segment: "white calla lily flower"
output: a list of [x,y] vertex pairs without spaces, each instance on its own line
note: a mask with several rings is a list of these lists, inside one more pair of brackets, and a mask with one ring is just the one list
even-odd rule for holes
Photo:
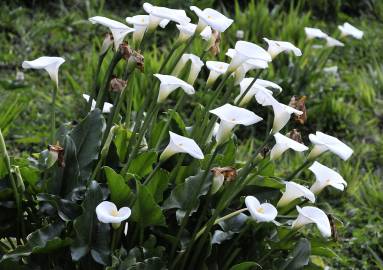
[[170,75],[154,74],[154,76],[158,78],[160,81],[160,87],[157,102],[161,103],[166,100],[166,99],[169,95],[171,93],[178,88],[182,88],[186,94],[191,95],[195,93],[193,86],[178,78]]
[[209,76],[207,80],[207,84],[208,86],[212,86],[219,76],[223,75],[226,72],[229,65],[228,63],[217,61],[207,61],[206,64],[207,67],[210,71]]
[[254,113],[246,109],[231,105],[232,104],[226,104],[222,106],[212,110],[210,110],[210,113],[214,114],[220,118],[220,122],[216,137],[217,144],[219,145],[225,142],[231,136],[231,132],[233,128],[237,125],[244,125],[246,126],[254,124],[262,120],[262,118],[258,116]]
[[273,107],[274,115],[274,119],[273,126],[271,132],[272,133],[274,134],[280,131],[287,123],[290,120],[291,114],[301,115],[303,112],[286,105],[278,102],[270,93],[261,91],[263,92],[259,92],[255,95],[257,102],[263,106],[271,106]]
[[94,16],[96,17],[92,17],[88,20],[94,24],[100,24],[109,28],[112,33],[114,40],[114,45],[116,52],[119,48],[119,46],[123,41],[126,35],[130,33],[135,31],[135,29],[131,28],[126,25],[122,23],[105,17],[99,16]]
[[306,27],[304,28],[307,39],[312,39],[316,38],[321,39],[326,39],[328,35],[321,30],[317,28],[314,28]]
[[235,46],[234,51],[230,65],[228,69],[229,72],[233,72],[242,64],[251,59],[264,61],[265,62],[269,62],[273,61],[269,53],[261,47],[253,43],[245,41],[237,41]]
[[[106,102],[105,102],[103,106],[103,108],[102,112],[105,113],[110,113],[113,106],[113,104]],[[95,109],[96,107],[96,102],[93,98],[91,106],[91,111]],[[82,95],[84,99],[88,102],[89,102],[90,96],[86,94],[84,94]]]
[[351,36],[357,39],[362,39],[364,32],[358,29],[347,22],[342,25],[339,25],[338,27],[341,32],[341,35],[344,36]]
[[204,159],[204,156],[201,149],[200,148],[194,140],[177,134],[169,131],[170,139],[169,143],[165,149],[162,153],[160,157],[160,161],[163,161],[178,153],[186,153],[197,159]]
[[316,179],[315,183],[311,186],[310,190],[314,193],[317,194],[321,192],[326,186],[331,186],[339,190],[343,191],[344,189],[347,185],[347,183],[339,173],[316,161],[308,168],[315,174]]
[[115,204],[111,202],[107,201],[102,201],[96,208],[96,214],[99,221],[103,223],[111,223],[114,228],[116,229],[120,226],[121,222],[122,222],[129,218],[131,214],[131,209],[128,207],[123,207],[118,210]]
[[196,31],[197,25],[192,23],[189,23],[185,24],[177,24],[176,26],[178,29],[180,33],[179,34],[178,41],[181,42],[181,43],[186,41],[192,37]]
[[133,25],[134,30],[136,30],[133,33],[133,41],[135,44],[139,44],[142,40],[145,33],[149,25],[149,15],[138,15],[131,17],[127,17],[126,20],[127,23]]
[[196,13],[196,14],[199,18],[199,20],[197,28],[197,32],[201,32],[206,26],[210,26],[213,29],[219,32],[224,32],[233,22],[233,20],[228,18],[219,12],[213,9],[209,8],[202,10],[195,6],[191,6],[190,9]]
[[22,66],[25,69],[45,69],[48,73],[52,81],[54,81],[56,85],[57,88],[58,86],[58,74],[59,68],[65,61],[65,59],[61,57],[55,57],[43,56],[31,61],[23,61]]
[[252,218],[258,222],[273,222],[276,217],[278,213],[277,210],[272,204],[268,203],[263,203],[261,204],[257,198],[253,196],[247,196],[245,199],[245,203],[247,208],[250,213]]
[[326,38],[326,43],[327,41],[326,46],[329,47],[343,47],[344,45],[345,44],[336,39],[329,36],[327,37]]
[[[267,92],[272,95],[274,93],[273,92],[262,86],[258,84],[257,85],[258,78],[246,94],[243,97],[238,106],[243,107],[248,104],[251,100],[258,92],[263,92],[261,91]],[[248,88],[254,79],[255,78],[246,78],[241,81],[240,86],[240,93],[235,99],[235,103],[237,104],[239,100]]]
[[276,91],[281,92],[282,92],[282,87],[275,83],[270,81],[261,79],[257,79],[255,83],[268,89],[278,90]]
[[289,149],[291,149],[297,152],[302,152],[308,150],[308,147],[303,144],[302,144],[279,133],[275,133],[274,136],[276,143],[271,150],[270,155],[270,160],[275,160],[280,157],[283,153]]
[[315,197],[314,193],[307,188],[301,185],[291,181],[285,183],[286,186],[285,191],[280,199],[277,204],[277,207],[282,207],[288,205],[288,204],[296,199],[303,197],[307,199],[311,202],[314,203],[315,201]]
[[268,46],[268,51],[267,51],[271,56],[273,60],[278,54],[279,54],[283,52],[288,52],[292,51],[295,55],[296,56],[301,56],[302,54],[301,50],[292,44],[292,43],[284,41],[280,41],[270,40],[266,38],[262,38],[267,42]]
[[173,72],[172,75],[177,76],[179,76],[183,68],[184,68],[188,61],[192,62],[191,63],[191,66],[188,78],[187,77],[187,82],[192,85],[193,85],[201,69],[204,64],[199,57],[193,54],[183,54],[179,61],[175,67]]
[[344,160],[347,160],[352,155],[353,151],[349,146],[342,142],[338,139],[334,137],[321,132],[317,131],[315,135],[310,133],[309,137],[310,141],[314,144],[314,147],[311,151],[308,157],[310,159],[314,159],[321,154],[327,151],[329,151],[335,154]]
[[297,210],[299,214],[296,220],[293,221],[292,225],[292,229],[298,229],[304,226],[305,225],[315,223],[320,232],[323,237],[330,237],[332,233],[331,232],[331,226],[328,218],[325,212],[322,210],[318,208],[310,206],[308,206],[301,208],[298,206],[296,206]]
[[181,25],[189,23],[191,20],[186,14],[185,10],[172,9],[164,7],[154,6],[149,3],[144,3],[143,6],[144,10],[149,14],[149,25],[148,27],[149,31],[154,31],[157,27],[159,25],[163,28],[170,22],[168,21],[173,21]]

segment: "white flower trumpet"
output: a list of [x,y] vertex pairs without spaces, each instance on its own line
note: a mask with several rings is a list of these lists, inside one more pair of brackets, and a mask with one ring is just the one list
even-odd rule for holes
[[278,54],[279,54],[283,52],[288,52],[292,51],[295,55],[296,56],[301,56],[302,54],[301,50],[292,44],[293,43],[282,41],[278,41],[270,40],[266,38],[262,38],[267,42],[268,46],[268,51],[267,51],[271,56],[273,60]]
[[270,155],[270,160],[275,160],[280,157],[283,153],[289,149],[291,149],[298,152],[302,152],[308,150],[308,147],[303,144],[302,144],[279,133],[275,133],[274,136],[276,143],[271,150]]
[[307,39],[312,39],[316,38],[321,39],[325,39],[328,35],[321,30],[317,28],[304,27],[306,28],[304,28]]
[[347,183],[339,173],[327,167],[316,161],[308,168],[315,174],[316,179],[315,183],[311,186],[310,190],[314,193],[317,194],[321,192],[326,186],[331,186],[339,190],[343,191],[344,189],[347,185]]
[[[106,102],[105,102],[103,106],[103,108],[102,112],[105,113],[110,113],[113,106],[113,104]],[[93,99],[92,98],[91,111],[95,109],[96,107],[96,101]],[[90,96],[86,94],[83,94],[83,98],[88,102],[89,102]]]
[[185,24],[177,24],[176,26],[178,29],[180,33],[179,32],[178,42],[182,42],[181,43],[186,41],[193,36],[196,30],[197,27],[198,26],[192,23],[187,23]]
[[23,61],[22,66],[25,69],[45,69],[48,73],[52,81],[54,81],[56,85],[57,88],[58,86],[58,74],[59,68],[65,61],[65,59],[61,57],[55,57],[43,56],[31,61]]
[[[270,81],[261,79],[257,79],[255,83],[266,88],[276,90],[280,93],[281,91],[282,93],[282,87],[275,83]],[[250,79],[252,79],[251,77]]]
[[298,206],[296,206],[297,210],[299,214],[296,220],[293,221],[292,225],[292,229],[298,229],[304,226],[305,225],[315,223],[320,232],[322,236],[327,238],[331,236],[331,226],[328,218],[325,212],[318,208],[310,206],[308,206],[301,208]]
[[130,33],[135,31],[135,29],[131,28],[126,25],[122,23],[105,17],[99,16],[94,16],[96,17],[92,17],[88,20],[94,24],[100,24],[109,28],[112,33],[114,40],[114,45],[116,52],[119,48],[119,46],[123,41],[126,35]]
[[186,153],[197,159],[204,159],[204,156],[201,149],[200,148],[193,139],[188,138],[177,134],[172,132],[169,132],[170,138],[169,144],[167,146],[160,156],[160,161],[163,161],[178,153]]
[[134,30],[136,30],[133,33],[133,41],[135,44],[139,44],[142,40],[145,33],[149,25],[149,15],[138,15],[131,17],[127,17],[126,20],[127,23],[133,25]]
[[343,47],[344,45],[345,44],[336,39],[328,36],[327,38],[326,36],[326,46],[329,47]]
[[312,191],[311,191],[307,188],[299,184],[290,181],[285,183],[286,186],[285,191],[280,199],[277,204],[277,207],[282,207],[288,205],[288,204],[296,199],[303,197],[307,199],[313,203],[315,202],[315,196]]
[[[240,91],[239,95],[235,98],[235,102],[238,106],[243,107],[247,105],[250,101],[258,92],[262,92],[263,91],[272,94],[272,91],[271,91],[264,87],[259,85],[256,83],[253,84],[246,94],[244,94],[245,92],[248,88],[251,82],[251,81],[247,79],[252,79],[250,78],[246,78],[241,81],[240,86]],[[243,96],[242,100],[239,102],[242,96]]]
[[172,75],[177,76],[179,76],[183,68],[184,68],[188,61],[192,62],[191,63],[191,66],[187,81],[189,84],[193,85],[201,69],[204,64],[199,57],[193,54],[183,54],[179,61],[175,67],[173,72]]
[[207,67],[210,71],[207,81],[207,86],[212,86],[219,76],[223,75],[226,72],[229,65],[228,63],[217,61],[207,61],[206,64]]
[[335,154],[344,160],[347,160],[352,155],[353,151],[350,147],[345,144],[338,139],[332,136],[325,134],[321,132],[317,131],[315,135],[310,133],[309,137],[310,141],[314,144],[314,148],[311,151],[308,157],[310,159],[314,159],[321,154],[327,151],[329,151]]
[[250,213],[252,218],[258,222],[273,222],[276,217],[278,213],[277,210],[272,204],[268,203],[263,203],[261,204],[256,197],[252,196],[247,196],[245,199],[245,203],[247,208]]
[[212,110],[210,110],[210,113],[214,114],[219,117],[221,121],[220,120],[219,128],[216,135],[216,140],[218,145],[219,145],[227,141],[231,135],[231,132],[234,127],[239,124],[247,126],[254,124],[262,120],[262,118],[258,116],[254,113],[246,109],[234,106],[229,104],[226,104],[222,106]]
[[102,201],[96,208],[96,214],[99,221],[103,223],[111,223],[114,229],[117,229],[123,221],[129,218],[131,214],[131,209],[128,207],[123,207],[118,210],[115,204],[111,202],[107,201]]
[[219,12],[213,9],[209,8],[202,10],[195,6],[191,6],[190,9],[196,13],[196,14],[199,18],[199,20],[197,28],[197,32],[200,33],[206,26],[210,26],[213,29],[219,32],[224,32],[233,22],[233,20],[228,18]]
[[364,32],[360,30],[350,24],[346,22],[346,23],[342,24],[344,25],[339,25],[338,27],[341,32],[341,35],[344,36],[351,36],[357,39],[362,39]]
[[157,102],[160,103],[164,102],[169,95],[171,93],[178,88],[182,88],[186,94],[191,95],[195,93],[193,86],[174,76],[169,75],[155,74],[153,75],[158,78],[160,81],[160,87]]

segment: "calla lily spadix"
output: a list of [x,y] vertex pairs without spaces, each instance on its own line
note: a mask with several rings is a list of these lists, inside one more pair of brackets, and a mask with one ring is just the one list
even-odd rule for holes
[[118,210],[115,204],[111,202],[107,201],[102,201],[96,208],[96,214],[99,221],[103,223],[111,223],[113,227],[113,228],[117,229],[120,226],[121,222],[122,222],[129,218],[131,214],[131,209],[128,207],[123,207]]
[[149,3],[144,3],[143,6],[144,10],[149,14],[149,31],[151,31],[155,30],[160,23],[164,25],[166,25],[169,21],[173,21],[177,23],[182,25],[190,22],[191,20],[186,14],[185,10],[172,9],[164,7],[154,6]]
[[326,46],[329,47],[343,47],[344,45],[345,44],[336,39],[328,36],[327,38],[326,36]]
[[271,56],[273,59],[279,54],[283,52],[288,52],[292,51],[295,55],[296,56],[301,56],[302,54],[301,50],[292,44],[293,43],[282,41],[278,41],[270,40],[266,38],[262,38],[267,42],[268,46],[268,51],[267,51]]
[[339,173],[327,167],[316,161],[308,168],[315,174],[316,179],[315,183],[311,186],[310,190],[314,193],[317,194],[321,192],[326,186],[331,186],[342,191],[344,190],[344,189],[347,185],[347,183]]
[[251,59],[259,60],[267,62],[271,62],[272,60],[270,54],[265,50],[261,47],[253,43],[245,41],[237,41],[235,47],[235,53],[232,58],[231,62],[228,69],[229,72],[233,72],[243,63]]
[[175,67],[173,73],[171,74],[175,76],[179,76],[179,75],[189,60],[191,62],[191,66],[187,82],[192,85],[196,79],[201,69],[204,64],[199,57],[193,54],[183,54],[179,61]]
[[195,6],[191,6],[190,9],[195,12],[199,19],[197,28],[197,32],[200,33],[206,26],[210,26],[213,29],[219,32],[224,32],[233,22],[233,20],[228,18],[219,12],[213,9],[209,8],[202,10]]
[[254,113],[246,109],[231,105],[232,104],[226,104],[222,106],[212,110],[210,110],[210,113],[214,114],[220,118],[220,122],[218,131],[216,135],[216,140],[218,145],[224,143],[231,136],[231,132],[233,128],[237,125],[244,125],[246,126],[254,124],[262,120],[262,118],[258,116]]
[[116,52],[119,48],[119,46],[123,41],[126,35],[130,33],[135,31],[135,29],[131,28],[126,25],[122,23],[105,17],[99,16],[94,16],[96,17],[92,17],[88,20],[94,24],[100,24],[109,28],[112,33],[114,40],[114,45]]
[[135,31],[133,33],[133,41],[136,45],[137,44],[141,42],[146,31],[148,27],[149,23],[149,15],[138,15],[131,17],[127,17],[126,20],[127,23],[133,25]]
[[311,151],[308,157],[310,159],[314,159],[321,154],[327,151],[329,151],[335,154],[344,160],[347,160],[352,155],[353,151],[349,146],[342,142],[338,139],[334,137],[321,132],[317,131],[315,135],[310,133],[309,137],[310,141],[314,144],[314,147]]
[[297,115],[299,115],[303,114],[303,112],[286,105],[278,102],[270,93],[264,92],[258,92],[255,96],[257,102],[263,106],[271,106],[273,107],[274,115],[274,119],[273,126],[271,131],[272,135],[278,132],[286,125],[290,118],[293,113]]
[[[113,104],[106,102],[105,102],[103,106],[102,112],[105,113],[110,113],[113,106]],[[91,111],[95,109],[96,107],[96,102],[93,98],[91,106]],[[86,94],[83,94],[83,98],[88,102],[90,98],[90,96]]]
[[298,229],[304,226],[305,225],[315,223],[320,232],[322,236],[327,238],[331,236],[331,226],[328,218],[325,212],[318,208],[310,206],[308,206],[301,208],[298,206],[296,206],[297,210],[299,214],[296,220],[293,221],[292,225],[292,229]]
[[238,106],[243,107],[248,104],[255,95],[259,92],[265,91],[271,94],[274,93],[261,85],[259,85],[255,82],[243,97],[239,104],[237,104],[239,100],[248,88],[253,80],[253,78],[246,78],[241,81],[240,86],[240,94],[235,98],[235,102]]
[[162,153],[160,157],[160,161],[163,161],[178,153],[186,153],[197,159],[204,159],[204,156],[201,149],[200,148],[193,139],[188,138],[177,134],[172,132],[169,132],[170,138],[170,142]]
[[291,181],[285,183],[286,186],[285,191],[280,199],[277,204],[277,207],[282,207],[288,205],[288,204],[296,199],[303,197],[307,199],[314,204],[315,200],[315,196],[312,191],[311,191],[307,188],[301,185]]
[[360,30],[350,24],[346,22],[346,23],[342,24],[344,25],[339,25],[338,27],[341,32],[341,35],[344,36],[351,36],[357,39],[362,39],[364,32]]
[[171,93],[178,88],[182,88],[186,94],[191,95],[195,93],[193,86],[178,78],[170,75],[154,74],[154,76],[158,78],[160,81],[160,87],[157,102],[161,103],[166,100],[166,99],[170,93]]
[[271,150],[270,155],[270,160],[275,160],[281,156],[286,150],[291,149],[297,152],[302,152],[308,150],[308,147],[303,144],[302,144],[279,133],[275,133],[274,136],[276,143]]
[[257,198],[253,196],[247,196],[245,199],[245,203],[247,208],[250,213],[252,218],[258,222],[273,222],[276,217],[278,213],[277,210],[272,204],[268,203],[263,203],[261,204]]
[[314,28],[306,27],[304,28],[307,39],[312,39],[316,38],[321,39],[325,39],[328,35],[321,30],[317,28]]
[[207,81],[207,84],[208,86],[212,86],[218,77],[226,73],[229,64],[225,63],[226,62],[214,61],[207,61],[206,64],[207,67],[210,71]]
[[25,69],[45,69],[48,73],[52,81],[54,81],[56,85],[57,88],[58,86],[58,73],[60,65],[64,63],[65,59],[61,57],[55,57],[43,56],[31,61],[23,61],[22,66]]

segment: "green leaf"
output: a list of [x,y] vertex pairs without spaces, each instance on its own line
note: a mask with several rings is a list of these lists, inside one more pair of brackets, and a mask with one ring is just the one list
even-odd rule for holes
[[157,153],[153,151],[149,151],[141,154],[134,159],[133,159],[129,168],[128,172],[132,174],[139,175],[140,177],[144,177],[144,176],[149,174],[153,169],[153,165],[157,160]]
[[275,178],[261,176],[255,174],[250,176],[252,178],[249,182],[248,185],[252,185],[262,187],[264,187],[276,189],[281,189],[285,187],[285,184],[281,181]]
[[241,270],[254,269],[254,267],[256,267],[263,268],[260,265],[255,262],[254,262],[246,261],[248,262],[243,262],[239,264],[235,265],[230,268],[230,270]]
[[131,135],[131,131],[126,128],[125,128],[122,126],[118,126],[115,130],[115,132],[114,143],[117,150],[117,153],[119,158],[122,162],[126,160],[127,153],[127,149],[126,145]]
[[179,114],[179,113],[171,109],[169,109],[168,112],[171,118],[172,119],[170,125],[174,128],[170,129],[172,130],[178,134],[183,135],[187,134],[186,133],[186,127],[184,122],[182,118]]
[[311,246],[310,241],[304,238],[301,238],[298,242],[291,254],[289,254],[289,255],[281,269],[287,269],[292,270],[297,269],[301,269],[309,263],[309,257],[311,253]]
[[160,207],[155,201],[151,193],[147,187],[142,185],[137,181],[137,197],[134,205],[132,211],[132,219],[137,222],[140,226],[144,228],[148,226],[155,225],[166,225],[165,218]]
[[96,181],[92,181],[89,186],[85,195],[85,198],[82,204],[83,214],[76,219],[73,224],[75,235],[75,240],[71,247],[71,256],[74,261],[78,261],[90,252],[95,261],[104,265],[108,265],[110,260],[110,251],[109,247],[110,237],[110,225],[108,224],[99,223],[96,216],[95,209],[99,203],[103,200],[103,194],[99,185]]
[[119,208],[123,206],[126,206],[129,201],[129,200],[133,194],[130,188],[125,182],[124,178],[120,175],[115,172],[112,168],[108,167],[104,167],[108,185],[110,191],[111,197],[111,201],[116,204]]
[[164,202],[163,209],[170,209],[174,208],[178,209],[176,213],[177,218],[179,222],[185,215],[188,210],[190,210],[190,215],[197,211],[199,204],[199,198],[202,196],[207,194],[210,189],[212,182],[212,174],[208,173],[206,177],[204,177],[205,173],[206,172],[202,171],[194,176],[188,177],[185,182],[177,185],[172,191],[168,199]]
[[147,183],[147,187],[150,192],[154,198],[155,202],[160,203],[163,199],[163,194],[166,189],[167,189],[169,181],[169,174],[170,173],[165,170],[161,169],[158,169],[154,174],[152,178],[148,184]]
[[73,220],[77,217],[82,213],[82,210],[81,206],[76,203],[69,200],[63,199],[58,196],[50,194],[42,193],[37,195],[37,200],[41,202],[47,202],[53,206],[57,211],[60,218],[64,221],[69,221]]

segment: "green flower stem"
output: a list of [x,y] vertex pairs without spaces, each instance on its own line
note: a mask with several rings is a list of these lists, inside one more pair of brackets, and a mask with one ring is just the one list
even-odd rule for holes
[[[240,214],[241,213],[248,210],[247,208],[243,208],[236,211],[226,215],[220,218],[216,219],[213,223],[213,225],[215,225],[227,219],[229,219]],[[196,240],[204,233],[207,227],[206,225],[196,234],[195,239]]]
[[260,70],[254,78],[246,89],[242,94],[238,100],[235,104],[236,106],[241,103],[241,102],[243,99],[247,94],[250,90],[253,85],[254,85],[256,81],[259,77],[261,74],[263,70]]
[[7,151],[5,142],[2,133],[1,128],[0,131],[0,157],[4,160],[6,168],[8,172],[13,192],[14,197],[17,210],[17,236],[16,238],[18,243],[21,243],[20,238],[23,238],[21,228],[24,226],[23,221],[21,203],[21,198],[17,187],[17,183],[15,177],[14,177],[11,165],[10,158]]
[[163,74],[162,73],[164,70],[169,61],[172,57],[175,52],[179,47],[181,44],[176,42],[169,52],[167,56],[162,63],[158,72],[159,74]]
[[[178,62],[181,58],[183,54],[187,51],[193,42],[196,37],[196,34],[194,34],[188,41],[187,43],[175,60],[172,64],[170,68],[169,69],[169,74],[173,71]],[[170,57],[174,52],[177,47],[171,50],[171,55],[169,52],[169,55],[166,60],[164,64],[163,62],[163,66],[161,66],[159,73],[161,73],[164,69],[167,63],[170,59]],[[177,46],[177,42],[176,45],[174,46]]]
[[164,161],[159,161],[156,166],[145,180],[143,184],[143,185],[147,185],[154,175],[159,168],[160,168]]
[[284,180],[286,181],[290,181],[296,176],[304,169],[309,166],[312,162],[312,160],[310,159],[308,159],[292,173]]
[[95,97],[97,94],[99,90],[99,82],[98,78],[100,73],[101,67],[106,55],[106,51],[105,53],[99,55],[98,61],[94,78],[93,85],[92,89],[91,90],[90,97],[87,104],[86,108],[86,112],[89,112],[91,109],[92,101]]
[[112,127],[104,144],[101,150],[100,157],[97,164],[95,169],[92,174],[90,180],[93,180],[97,178],[102,165],[104,162],[106,158],[109,151],[109,148],[113,139],[116,125],[113,127]]
[[117,229],[113,229],[112,238],[111,244],[111,248],[112,252],[115,250],[116,246],[117,238],[118,234],[118,230]]
[[130,126],[131,114],[132,110],[133,94],[133,88],[128,91],[127,101],[127,105],[125,119],[125,125],[129,130]]
[[55,106],[57,95],[58,89],[58,85],[56,85],[52,91],[51,102],[51,123],[50,138],[50,142],[51,144],[55,144]]
[[96,102],[96,107],[102,109],[103,106],[106,93],[109,86],[110,81],[113,74],[114,69],[118,63],[122,58],[122,56],[120,52],[118,50],[114,55],[111,61],[104,77],[102,89],[99,91]]
[[225,270],[229,269],[230,264],[231,264],[241,251],[241,248],[236,248],[229,256],[222,269],[223,270]]

